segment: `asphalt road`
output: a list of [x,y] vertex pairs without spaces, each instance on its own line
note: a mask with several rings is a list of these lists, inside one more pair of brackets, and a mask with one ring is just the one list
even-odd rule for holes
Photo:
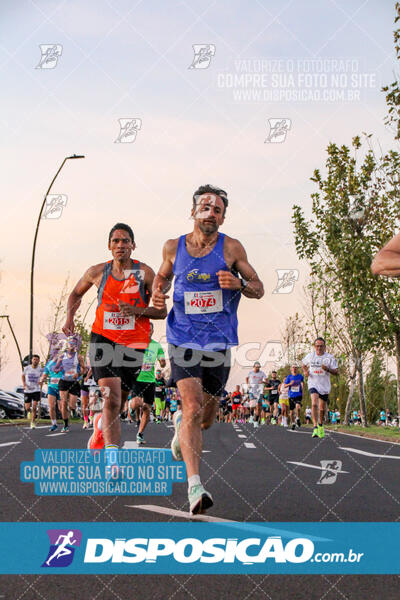
[[[400,445],[331,433],[323,440],[311,439],[311,431],[303,428],[294,432],[271,426],[262,426],[215,424],[204,436],[204,449],[201,475],[203,483],[214,497],[214,506],[207,514],[215,519],[225,519],[241,521],[397,521],[400,517]],[[400,595],[400,578],[396,576],[248,576],[244,575],[230,576],[71,576],[0,576],[0,598],[43,599],[61,600],[71,594],[79,598],[105,600],[113,598],[147,600],[235,598],[273,600],[282,598],[335,600],[339,599],[362,600],[373,595],[384,600],[398,599]],[[62,435],[50,435],[48,427],[32,430],[24,427],[6,426],[0,428],[0,521],[184,521],[188,519],[186,484],[174,484],[172,497],[40,497],[34,495],[33,484],[19,482],[19,466],[22,461],[33,460],[36,448],[84,448],[90,433],[73,423],[70,432]],[[167,424],[151,424],[147,428],[145,437],[148,447],[168,447],[173,431]],[[136,426],[122,423],[122,444],[135,446]]]

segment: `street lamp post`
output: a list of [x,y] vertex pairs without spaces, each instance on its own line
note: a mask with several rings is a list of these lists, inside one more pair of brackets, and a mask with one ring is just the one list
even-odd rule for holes
[[76,159],[85,158],[84,155],[75,155],[65,157],[52,180],[43,200],[40,211],[36,227],[33,245],[32,254],[31,266],[30,285],[30,326],[29,349],[29,357],[32,358],[33,348],[33,317],[34,297],[34,293],[33,289],[34,285],[34,269],[36,246],[37,239],[39,227],[47,197],[52,187],[55,180],[62,169],[66,161],[70,159]]
[[23,361],[21,352],[20,347],[18,343],[17,339],[10,320],[9,315],[0,315],[0,318],[5,318],[7,321],[9,326],[14,340],[17,348],[20,360],[21,366],[23,369]]

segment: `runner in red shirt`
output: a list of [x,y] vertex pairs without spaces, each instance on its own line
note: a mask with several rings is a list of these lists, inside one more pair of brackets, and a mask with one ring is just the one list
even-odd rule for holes
[[[87,447],[94,448],[106,447],[108,457],[117,457],[117,451],[120,441],[120,412],[137,377],[141,370],[144,352],[150,341],[150,319],[165,319],[167,310],[148,307],[155,272],[147,265],[129,257],[135,249],[134,235],[132,229],[126,224],[118,223],[110,230],[108,247],[112,254],[114,260],[90,267],[76,285],[68,299],[66,322],[62,330],[69,336],[74,330],[74,316],[80,305],[83,295],[95,284],[98,289],[98,302],[95,319],[92,329],[89,352],[93,376],[100,387],[104,403],[103,413],[95,418],[93,435]],[[113,466],[111,458],[109,466]]]

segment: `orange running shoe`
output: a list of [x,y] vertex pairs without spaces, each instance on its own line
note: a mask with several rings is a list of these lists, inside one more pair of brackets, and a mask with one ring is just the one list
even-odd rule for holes
[[104,449],[104,440],[102,432],[98,427],[98,422],[102,415],[102,412],[95,415],[93,422],[93,432],[91,436],[88,441],[87,448],[90,449]]

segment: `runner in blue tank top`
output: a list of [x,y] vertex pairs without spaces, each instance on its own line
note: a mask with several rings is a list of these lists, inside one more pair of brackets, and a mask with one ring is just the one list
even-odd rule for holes
[[242,294],[249,298],[260,298],[264,295],[263,285],[248,261],[245,250],[239,241],[217,231],[223,223],[228,202],[227,193],[210,185],[199,187],[193,197],[192,215],[195,227],[191,233],[166,242],[163,249],[163,262],[153,284],[153,305],[162,310],[166,305],[167,293],[175,276],[173,307],[169,313],[167,323],[167,336],[172,378],[177,384],[182,400],[182,411],[177,411],[174,416],[175,434],[171,444],[172,453],[176,460],[184,460],[187,468],[190,512],[194,514],[200,513],[213,505],[213,499],[201,484],[199,473],[202,439],[201,430],[209,428],[215,420],[219,399],[228,378],[230,367],[230,348],[238,344],[237,327],[237,308]]

